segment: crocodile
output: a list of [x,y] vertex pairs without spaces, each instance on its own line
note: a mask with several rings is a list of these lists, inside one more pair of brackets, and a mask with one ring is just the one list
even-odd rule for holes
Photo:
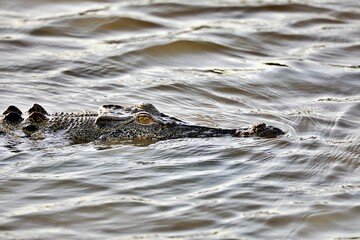
[[162,140],[184,138],[200,138],[230,136],[237,137],[256,137],[273,138],[284,134],[284,131],[274,126],[269,126],[264,123],[257,123],[245,128],[230,129],[209,127],[205,126],[190,124],[179,119],[162,113],[149,103],[132,106],[124,106],[112,104],[106,105],[102,105],[97,112],[93,111],[74,113],[57,112],[50,114],[39,104],[35,104],[24,114],[16,107],[12,105],[7,108],[0,117],[0,135],[27,137],[31,139],[44,139],[49,134],[53,134],[57,133],[74,143],[83,143],[95,141],[112,141],[142,139],[153,140]]

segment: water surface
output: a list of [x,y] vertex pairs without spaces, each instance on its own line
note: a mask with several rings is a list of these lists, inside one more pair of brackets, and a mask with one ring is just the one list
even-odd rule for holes
[[264,122],[285,129],[286,136],[275,139],[232,138],[184,139],[145,143],[59,145],[56,140],[32,141],[23,138],[11,139],[0,138],[0,239],[289,239],[360,239],[360,153],[360,4],[356,1],[325,0],[309,1],[118,1],[14,0],[0,2],[0,79],[1,109],[14,104],[24,111],[37,101],[50,112],[95,110],[102,104],[114,103],[127,105],[151,102],[163,112],[193,123],[226,128],[242,127],[257,122]]

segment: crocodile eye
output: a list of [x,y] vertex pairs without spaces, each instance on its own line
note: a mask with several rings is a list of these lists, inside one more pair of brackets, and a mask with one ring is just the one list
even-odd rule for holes
[[153,118],[149,115],[144,113],[141,113],[137,115],[136,118],[137,122],[138,122],[143,125],[148,125],[153,123],[154,122]]

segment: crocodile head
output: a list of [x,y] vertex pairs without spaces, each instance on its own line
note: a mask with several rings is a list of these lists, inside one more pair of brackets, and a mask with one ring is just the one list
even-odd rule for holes
[[151,104],[143,104],[130,107],[123,107],[119,105],[105,105],[100,107],[98,116],[95,122],[95,125],[100,136],[100,140],[111,141],[116,141],[120,139],[150,139],[157,140],[181,138],[206,137],[216,137],[228,135],[239,137],[268,137],[272,138],[284,134],[284,132],[276,127],[268,126],[264,123],[255,124],[247,128],[239,129],[227,129],[207,127],[206,126],[192,125],[173,117],[168,116],[160,112]]

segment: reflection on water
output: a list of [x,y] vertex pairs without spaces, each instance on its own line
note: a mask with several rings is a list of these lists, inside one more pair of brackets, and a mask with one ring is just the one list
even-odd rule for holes
[[360,153],[360,123],[359,6],[358,1],[200,1],[195,4],[189,1],[46,1],[13,1],[0,2],[0,78],[1,110],[13,104],[25,111],[35,102],[41,103],[49,112],[95,110],[102,104],[114,103],[127,105],[150,102],[166,113],[193,123],[221,127],[241,127],[256,122],[264,122],[286,129],[287,136],[275,139],[237,139],[228,137],[212,139],[183,139],[146,143],[123,143],[108,145],[95,143],[64,146],[60,140],[31,141],[21,138],[0,138],[0,203],[0,239],[198,239],[280,238],[289,239],[360,239],[360,232],[356,224],[360,219],[360,181],[359,177]]

